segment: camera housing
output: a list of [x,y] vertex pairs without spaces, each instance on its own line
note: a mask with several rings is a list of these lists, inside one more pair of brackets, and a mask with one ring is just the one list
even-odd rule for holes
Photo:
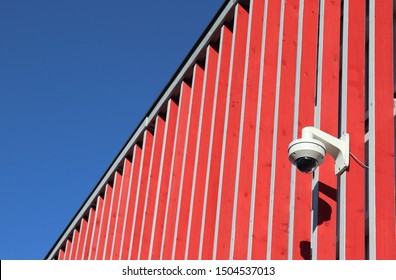
[[304,173],[312,173],[318,166],[324,162],[326,154],[328,152],[335,160],[335,174],[338,175],[342,174],[349,166],[349,135],[346,133],[342,135],[340,139],[332,136],[314,127],[305,127],[302,131],[302,138],[294,140],[290,143],[288,148],[289,160],[291,163],[295,165],[298,170]]

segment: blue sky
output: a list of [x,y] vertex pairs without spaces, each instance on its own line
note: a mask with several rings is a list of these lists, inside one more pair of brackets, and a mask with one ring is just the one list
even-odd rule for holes
[[223,3],[223,0],[166,0],[143,1],[121,0],[2,0],[0,4],[0,225],[0,259],[43,259],[49,250],[75,214],[144,116]]

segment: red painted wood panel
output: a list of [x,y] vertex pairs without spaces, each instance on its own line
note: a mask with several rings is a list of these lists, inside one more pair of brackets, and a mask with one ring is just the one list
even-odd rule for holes
[[119,197],[117,203],[117,210],[116,219],[115,230],[112,248],[111,259],[117,260],[120,259],[120,249],[122,238],[123,229],[126,212],[126,206],[128,195],[129,185],[131,174],[131,168],[132,164],[128,158],[125,158],[124,161],[123,171]]
[[206,52],[205,80],[203,92],[203,101],[201,105],[200,136],[198,134],[199,143],[197,144],[198,156],[196,159],[195,182],[192,183],[195,187],[194,199],[190,207],[190,211],[192,211],[191,220],[189,221],[190,227],[190,232],[188,252],[187,259],[198,259],[199,255],[200,238],[201,232],[203,208],[204,194],[205,185],[207,177],[208,152],[209,150],[210,136],[212,121],[212,117],[216,78],[218,59],[219,56],[216,50],[212,47],[208,45]]
[[149,250],[151,239],[152,226],[158,186],[158,180],[164,137],[165,122],[160,116],[156,116],[156,120],[154,138],[152,159],[151,159],[147,197],[146,198],[146,203],[144,215],[143,225],[140,237],[141,247],[139,250],[139,259],[148,259],[149,255]]
[[173,100],[169,100],[168,102],[166,122],[165,132],[166,134],[164,146],[164,152],[162,166],[162,173],[160,174],[159,189],[160,193],[157,207],[156,220],[154,224],[155,227],[151,254],[150,258],[156,260],[160,259],[162,236],[163,231],[164,227],[166,204],[166,199],[168,194],[169,188],[170,168],[172,161],[173,146],[175,135],[177,117],[178,107]]
[[202,259],[212,259],[213,257],[214,240],[215,228],[218,187],[219,183],[219,173],[221,161],[221,149],[223,138],[223,130],[225,118],[226,97],[228,86],[228,78],[230,66],[230,60],[232,40],[232,32],[227,27],[223,26],[221,32],[218,71],[216,79],[214,116],[213,115],[214,120],[213,127],[211,131],[211,139],[212,143],[211,152],[211,156],[208,162],[210,164],[209,177],[208,189],[206,197],[207,201],[207,205],[205,210],[204,234],[202,244]]
[[113,195],[113,187],[108,184],[107,184],[105,189],[104,202],[101,219],[100,227],[97,246],[97,250],[95,256],[95,260],[100,260],[104,259],[104,248],[107,236],[107,229],[109,222],[109,217],[111,209],[110,209],[112,197]]
[[[365,120],[365,15],[365,5],[364,1],[355,0],[349,1],[348,56],[347,117],[347,131],[350,137],[350,151],[358,158],[364,162],[365,155],[364,146]],[[365,169],[350,157],[350,166],[346,176],[346,259],[365,259]]]
[[261,63],[264,63],[263,66],[262,84],[262,100],[260,105],[260,123],[256,124],[260,126],[259,132],[258,155],[256,187],[255,209],[253,235],[252,254],[252,259],[266,259],[266,255],[268,235],[268,218],[269,196],[269,190],[271,175],[272,149],[275,99],[278,49],[280,13],[281,7],[281,2],[276,0],[268,0],[268,14],[266,35],[265,42],[265,56]]
[[[322,80],[322,87],[320,119],[320,129],[338,138],[338,120],[339,98],[339,82],[340,60],[340,24],[341,0],[334,1],[325,1],[324,22],[323,55],[323,65]],[[336,259],[336,244],[337,190],[337,178],[334,172],[334,161],[331,156],[327,156],[325,162],[321,165],[319,173],[319,184],[318,188],[319,192],[318,203],[318,218],[317,259]]]
[[248,12],[242,6],[237,5],[235,9],[232,62],[230,77],[230,87],[228,91],[228,117],[226,121],[226,135],[225,148],[222,155],[223,162],[222,163],[223,174],[221,174],[222,178],[221,206],[219,216],[219,222],[220,224],[218,232],[216,259],[229,259],[231,235],[232,215],[234,199],[234,193],[237,153],[238,145],[242,95],[244,68],[246,47],[248,19]]
[[[181,259],[185,258],[194,259],[244,259],[248,257],[249,226],[253,221],[252,259],[263,259],[267,258],[267,248],[271,248],[269,257],[273,259],[286,259],[291,249],[293,259],[310,259],[310,247],[317,246],[317,259],[335,259],[337,255],[337,178],[334,174],[334,160],[328,156],[319,171],[318,196],[313,198],[318,206],[314,214],[317,219],[317,239],[311,240],[312,176],[296,173],[294,209],[290,214],[291,166],[287,159],[287,146],[292,140],[294,109],[298,16],[300,0],[251,0],[250,4],[251,22],[248,13],[239,3],[235,6],[234,22],[229,17],[221,30],[219,42],[210,42],[214,46],[219,43],[219,53],[211,46],[207,47],[205,70],[198,64],[194,64],[193,75],[181,83],[179,104],[175,105],[176,94],[168,101],[167,118],[157,117],[154,135],[148,130],[144,132],[143,149],[135,144],[132,162],[125,158],[123,176],[116,172],[113,186],[106,184],[104,198],[98,197],[96,209],[90,209],[88,221],[82,219],[81,224],[71,231],[64,249],[59,249],[57,259],[137,259]],[[342,0],[326,1],[304,1],[304,12],[298,122],[298,137],[303,127],[314,124],[314,108],[317,78],[321,83],[320,129],[334,136],[338,136],[340,110],[340,83]],[[391,0],[375,2],[375,105],[375,167],[376,209],[376,255],[378,259],[396,259],[393,87],[393,4]],[[365,100],[365,36],[366,14],[364,1],[350,0],[348,17],[347,130],[351,138],[351,150],[359,159],[364,160]],[[346,259],[365,259],[365,253],[365,170],[351,158],[350,167],[346,175]],[[318,19],[324,17],[323,72],[317,77]],[[274,205],[272,217],[268,217],[270,201],[271,166],[276,156]],[[277,69],[280,24],[283,26],[281,68]],[[277,74],[281,71],[279,107],[275,109]],[[255,186],[254,220],[251,221],[252,186]],[[281,3],[285,3],[284,22],[280,23]],[[264,12],[268,12],[267,29],[263,30]],[[277,126],[277,142],[273,143],[274,120]],[[289,232],[289,217],[294,218],[293,232]],[[320,2],[325,4],[324,14],[318,15]],[[268,218],[273,222],[272,232],[268,233]],[[289,235],[293,234],[292,248],[288,247]],[[248,43],[247,38],[249,23],[251,29]],[[276,143],[276,155],[271,154]],[[269,233],[273,243],[267,243]],[[268,11],[263,8],[268,1]],[[245,62],[249,66],[245,74]],[[276,121],[273,117],[278,108]],[[219,222],[216,233],[216,218]],[[188,84],[192,78],[192,89]],[[233,31],[228,28],[234,23]],[[217,213],[218,200],[220,209]]]
[[122,175],[118,172],[115,172],[114,178],[114,182],[112,198],[110,206],[110,210],[109,214],[107,230],[104,251],[104,259],[108,261],[111,257],[112,242],[113,242],[115,230],[115,226],[117,215],[118,204],[117,202],[119,198],[120,194],[120,187],[122,179]]
[[84,246],[82,255],[82,259],[84,260],[88,260],[89,258],[89,254],[91,246],[93,236],[94,228],[95,216],[96,212],[94,208],[91,208],[89,212],[88,221],[87,231],[84,243]]
[[139,192],[133,230],[132,231],[132,246],[130,249],[129,259],[136,260],[138,256],[138,252],[140,240],[140,232],[142,227],[142,223],[144,212],[144,206],[146,199],[146,192],[148,180],[149,170],[153,145],[153,134],[147,130],[144,133],[144,138],[142,154],[142,162],[141,169],[139,174],[138,191]]
[[72,260],[76,260],[77,249],[78,245],[79,232],[76,228],[75,230],[74,228],[73,235],[71,243],[72,243],[70,257],[69,259]]
[[65,256],[65,254],[64,250],[60,249],[58,253],[58,255],[57,259],[60,260],[64,260]]
[[288,160],[288,152],[287,147],[292,140],[294,103],[295,87],[296,53],[297,47],[298,20],[299,1],[297,0],[287,1],[285,5],[282,53],[282,60],[280,82],[278,122],[277,132],[276,155],[275,187],[274,194],[273,222],[271,252],[271,259],[286,259],[288,252],[289,209],[290,197],[290,186],[291,166]]
[[393,1],[389,0],[375,1],[375,99],[375,173],[376,233],[376,259],[396,259],[395,199],[394,150],[394,140],[393,133],[394,127],[393,104],[393,17]]
[[71,242],[69,238],[66,242],[65,249],[65,257],[64,259],[66,260],[70,260],[71,252],[72,243]]
[[120,259],[124,260],[128,259],[129,254],[131,246],[132,236],[132,229],[135,210],[136,196],[137,192],[137,188],[139,180],[139,174],[142,158],[142,150],[139,146],[135,144],[133,148],[133,154],[131,170],[131,175],[128,187],[127,201],[125,218],[123,224],[122,237],[120,249]]
[[92,239],[91,247],[90,247],[88,259],[90,260],[94,260],[96,255],[96,253],[98,246],[98,242],[100,230],[100,228],[103,210],[104,201],[102,197],[98,195],[96,206],[95,222],[94,223]]
[[[318,15],[319,3],[316,1],[306,1],[304,4],[303,19],[302,42],[301,56],[300,77],[299,99],[298,118],[298,137],[301,137],[301,132],[304,127],[309,126],[313,126],[314,122],[314,111],[316,87],[317,42],[318,43],[317,33],[312,30],[318,30]],[[295,192],[294,225],[292,255],[292,259],[311,259],[310,249],[311,245],[311,224],[312,190],[312,176],[298,172],[296,174]]]
[[250,220],[251,196],[252,188],[253,172],[256,123],[260,69],[261,47],[263,30],[264,0],[253,0],[250,4],[249,28],[250,28],[249,48],[246,52],[248,56],[248,61],[246,61],[248,69],[245,73],[244,89],[245,101],[244,108],[242,108],[244,115],[242,115],[243,121],[241,131],[243,138],[239,145],[238,150],[241,155],[239,166],[239,172],[237,202],[236,216],[235,235],[233,259],[246,259],[248,250],[248,240]]
[[196,152],[197,136],[202,94],[202,88],[204,71],[199,65],[195,65],[194,67],[190,107],[187,128],[187,140],[185,144],[184,166],[182,168],[182,175],[180,188],[181,194],[181,201],[179,201],[178,215],[178,219],[175,230],[176,238],[176,244],[174,256],[174,259],[185,259],[187,229],[191,198],[191,190],[193,177],[195,154]]
[[85,239],[87,232],[87,228],[88,224],[86,220],[83,218],[81,221],[80,226],[80,230],[79,234],[78,241],[77,249],[75,259],[77,260],[81,260],[83,252]]
[[161,259],[171,259],[172,257],[173,241],[175,232],[175,223],[181,176],[181,172],[185,141],[189,106],[191,89],[184,81],[181,86],[180,94],[178,118],[177,123],[177,127],[173,152],[171,177],[169,191],[169,205],[167,201],[166,212],[167,213],[166,220],[166,227],[164,227],[164,241],[162,245],[163,249]]

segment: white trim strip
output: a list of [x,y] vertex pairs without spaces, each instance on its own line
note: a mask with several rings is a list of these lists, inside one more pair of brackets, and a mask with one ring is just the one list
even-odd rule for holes
[[[324,33],[325,2],[325,0],[320,0],[319,21],[319,42],[318,47],[317,70],[317,78],[316,99],[316,103],[314,111],[314,125],[316,128],[320,128],[321,116],[321,108],[322,86],[323,64]],[[312,223],[311,234],[311,259],[316,261],[317,257],[317,252],[318,246],[317,242],[318,234],[318,214],[319,182],[320,166],[315,171],[313,175],[312,186],[312,204],[311,219]]]
[[369,137],[369,151],[368,160],[369,158],[368,166],[370,166],[368,173],[368,199],[369,227],[369,259],[374,260],[376,259],[376,203],[375,166],[375,159],[376,151],[375,147],[376,143],[375,138],[375,71],[376,64],[375,59],[375,0],[370,0],[369,3],[369,67],[368,74],[369,102],[368,106],[369,114],[369,129],[368,133]]
[[[347,132],[347,100],[348,86],[347,88],[348,80],[348,51],[349,29],[349,1],[343,1],[343,29],[342,52],[342,67],[341,102],[340,131],[341,135]],[[338,192],[338,214],[337,227],[338,249],[338,258],[341,260],[345,260],[346,256],[346,173],[344,173],[339,177]]]

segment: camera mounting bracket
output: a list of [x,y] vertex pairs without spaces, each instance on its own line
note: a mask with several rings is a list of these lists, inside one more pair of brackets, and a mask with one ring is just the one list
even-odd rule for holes
[[349,166],[349,134],[344,133],[339,139],[314,127],[306,127],[302,129],[302,139],[314,139],[319,141],[323,143],[325,147],[327,152],[334,158],[335,162],[335,174],[338,175],[342,174]]

